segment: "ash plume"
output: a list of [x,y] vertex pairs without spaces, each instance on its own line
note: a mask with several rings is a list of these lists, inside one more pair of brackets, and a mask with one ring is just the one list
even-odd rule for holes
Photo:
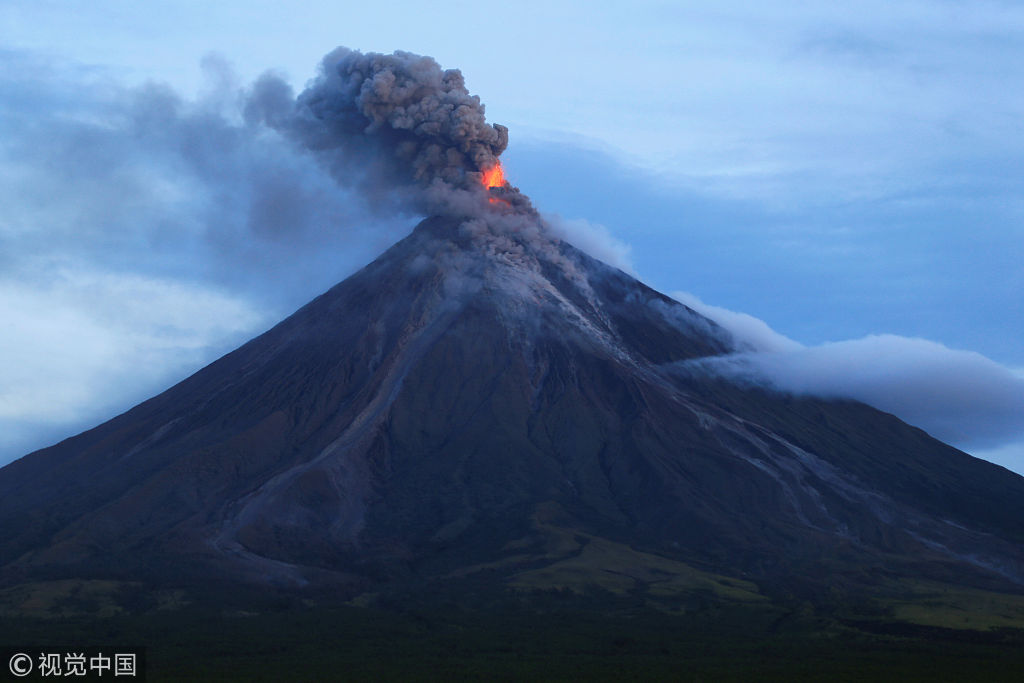
[[248,123],[264,123],[315,155],[341,185],[357,189],[378,212],[385,212],[477,216],[484,212],[537,216],[527,198],[514,187],[485,188],[482,173],[496,165],[508,142],[507,127],[486,122],[484,104],[467,90],[460,70],[443,70],[433,58],[400,51],[390,54],[364,53],[340,47],[323,57],[319,75],[296,99],[289,85],[273,73],[264,74],[253,86],[244,109]]

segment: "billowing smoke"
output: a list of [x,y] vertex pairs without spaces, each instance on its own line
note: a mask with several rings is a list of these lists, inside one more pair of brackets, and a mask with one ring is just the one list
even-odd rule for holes
[[[498,159],[507,142],[505,129],[486,124],[483,105],[467,92],[458,71],[443,71],[432,59],[406,54],[364,55],[339,48],[326,57],[321,75],[298,98],[284,79],[270,74],[244,87],[224,59],[212,54],[203,60],[204,86],[193,96],[157,83],[124,86],[114,75],[13,50],[0,50],[0,207],[0,313],[12,332],[0,337],[0,464],[115,414],[226,351],[364,265],[427,214],[462,216],[461,232],[504,257],[548,245],[527,199],[513,188],[484,189],[479,172]],[[57,342],[75,339],[73,354]]]
[[506,127],[486,122],[483,103],[466,89],[462,73],[455,69],[443,70],[432,58],[399,51],[389,55],[356,52],[340,46],[323,58],[318,77],[295,99],[289,85],[272,72],[264,75],[254,84],[245,108],[246,120],[251,124],[264,123],[313,153],[343,187],[355,188],[379,212],[476,216],[484,211],[535,214],[526,197],[510,186],[488,189],[483,184],[483,172],[495,167],[509,140]]

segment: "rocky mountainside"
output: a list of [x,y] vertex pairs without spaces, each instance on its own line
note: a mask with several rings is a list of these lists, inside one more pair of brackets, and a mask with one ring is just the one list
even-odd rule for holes
[[710,320],[541,231],[493,231],[481,222],[432,217],[375,261],[271,329],[172,388],[107,423],[0,468],[0,582],[7,585],[44,578],[131,578],[169,585],[215,580],[300,589],[328,586],[353,595],[380,583],[479,576],[514,586],[562,585],[575,571],[589,581],[736,581],[816,590],[828,585],[870,586],[881,577],[915,577],[1012,590],[1024,586],[1024,478],[955,450],[891,416],[854,402],[801,399],[728,383],[688,361],[734,351],[731,335]]

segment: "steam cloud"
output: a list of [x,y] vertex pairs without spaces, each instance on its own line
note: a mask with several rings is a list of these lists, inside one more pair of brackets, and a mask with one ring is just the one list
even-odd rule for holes
[[[432,58],[399,51],[389,55],[357,52],[340,46],[323,58],[318,78],[295,99],[290,86],[274,73],[266,73],[254,84],[244,111],[249,124],[266,124],[314,154],[342,186],[356,188],[379,211],[476,216],[487,206],[487,190],[482,183],[482,173],[496,165],[508,142],[507,127],[486,123],[483,103],[466,89],[462,73],[455,69],[443,70]],[[535,214],[527,198],[515,188],[497,188],[503,206],[517,213]]]

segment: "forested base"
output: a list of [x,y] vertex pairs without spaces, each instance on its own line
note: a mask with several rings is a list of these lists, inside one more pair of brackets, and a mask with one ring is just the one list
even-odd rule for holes
[[0,643],[11,646],[145,646],[148,681],[211,680],[279,681],[284,680],[668,680],[697,681],[892,680],[905,681],[1020,680],[1024,669],[1024,629],[977,631],[927,627],[877,618],[853,619],[809,607],[708,605],[686,614],[672,614],[602,595],[584,596],[550,592],[494,598],[477,608],[443,595],[413,601],[396,595],[370,607],[324,607],[283,603],[253,612],[236,609],[188,607],[95,619],[43,619],[5,618],[0,624]]

